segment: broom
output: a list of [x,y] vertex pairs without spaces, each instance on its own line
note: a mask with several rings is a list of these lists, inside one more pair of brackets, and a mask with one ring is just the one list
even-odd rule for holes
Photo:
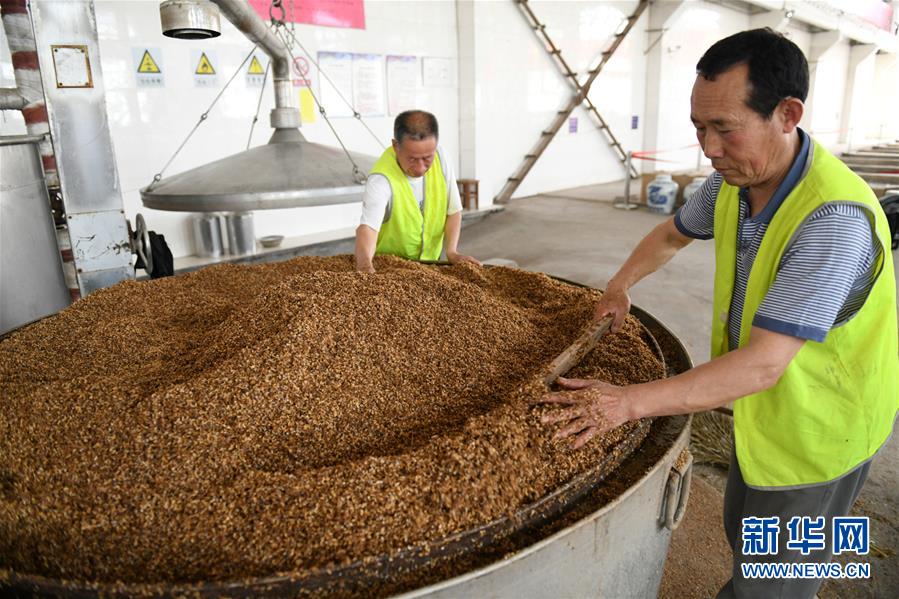
[[694,414],[691,430],[691,450],[696,462],[719,467],[728,470],[733,446],[733,420],[729,410],[720,409],[711,411],[702,412]]

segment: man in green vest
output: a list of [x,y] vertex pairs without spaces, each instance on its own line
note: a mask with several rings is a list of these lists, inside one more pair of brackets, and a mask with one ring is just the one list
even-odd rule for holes
[[459,253],[457,249],[461,226],[461,201],[451,164],[438,144],[439,133],[437,119],[427,111],[414,110],[401,113],[395,119],[392,146],[385,151],[369,173],[363,198],[363,214],[356,232],[355,258],[357,271],[374,273],[373,255],[388,254],[411,260],[439,261],[444,245],[449,263],[469,262],[479,264],[474,258]]
[[[716,171],[682,208],[643,239],[610,282],[596,309],[596,319],[611,317],[616,331],[630,309],[629,288],[664,264],[694,239],[714,239],[716,257],[711,360],[677,377],[621,388],[598,381],[562,380],[569,392],[547,394],[542,401],[565,407],[544,415],[544,422],[561,423],[557,437],[573,437],[575,447],[631,419],[705,411],[733,402],[735,446],[725,495],[724,522],[734,557],[732,579],[720,590],[719,597],[814,597],[822,581],[820,570],[801,570],[802,565],[830,564],[832,553],[853,550],[861,555],[861,527],[850,536],[845,518],[866,479],[871,461],[892,433],[899,403],[899,349],[896,312],[896,293],[888,224],[879,203],[866,183],[798,127],[810,83],[806,59],[796,45],[768,28],[739,33],[715,43],[699,61],[691,99],[691,117],[704,152]],[[757,568],[784,563],[791,573]],[[808,578],[795,577],[796,571],[814,573]]]

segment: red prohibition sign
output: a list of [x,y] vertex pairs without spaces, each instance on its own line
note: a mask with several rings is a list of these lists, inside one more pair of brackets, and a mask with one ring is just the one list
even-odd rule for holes
[[302,57],[296,57],[293,63],[295,72],[301,77],[305,79],[306,75],[308,74],[310,69],[308,61]]

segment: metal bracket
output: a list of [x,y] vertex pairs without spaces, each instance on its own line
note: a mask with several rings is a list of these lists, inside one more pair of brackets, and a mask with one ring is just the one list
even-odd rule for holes
[[143,214],[137,213],[135,220],[135,228],[133,232],[130,236],[133,250],[143,262],[145,271],[149,274],[153,271],[152,252],[148,231]]
[[69,213],[66,218],[75,264],[79,274],[89,272],[118,268],[130,265],[131,255],[127,229],[127,222],[121,210],[104,210],[95,212]]
[[689,450],[685,448],[673,465],[666,484],[663,502],[663,525],[673,532],[679,526],[684,517],[689,496],[692,477],[693,457]]

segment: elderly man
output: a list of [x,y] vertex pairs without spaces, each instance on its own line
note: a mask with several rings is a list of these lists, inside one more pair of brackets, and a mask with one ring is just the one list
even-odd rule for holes
[[[724,524],[734,556],[733,575],[718,597],[814,597],[822,579],[754,578],[744,566],[753,562],[830,562],[833,519],[847,514],[867,477],[870,461],[891,435],[899,401],[896,294],[887,221],[872,191],[862,180],[797,126],[802,116],[809,80],[807,61],[795,44],[768,29],[740,33],[715,43],[698,62],[690,112],[700,144],[716,171],[679,212],[645,237],[610,281],[596,309],[596,318],[613,317],[613,330],[619,328],[631,305],[627,289],[662,266],[694,239],[714,239],[716,258],[711,361],[673,378],[623,388],[584,379],[562,381],[573,393],[548,394],[542,400],[568,407],[545,415],[543,421],[561,423],[557,437],[574,436],[578,447],[595,435],[633,419],[708,410],[734,401],[735,446],[725,495]],[[779,533],[764,556],[754,542],[762,524]]]
[[457,251],[461,225],[461,202],[452,166],[438,145],[438,123],[433,114],[419,110],[402,112],[395,119],[392,146],[385,151],[370,172],[365,189],[361,222],[356,231],[355,257],[357,271],[373,273],[372,257],[376,254],[389,254],[412,260],[438,260],[445,245],[447,259],[452,263],[467,262],[479,264],[476,260]]

